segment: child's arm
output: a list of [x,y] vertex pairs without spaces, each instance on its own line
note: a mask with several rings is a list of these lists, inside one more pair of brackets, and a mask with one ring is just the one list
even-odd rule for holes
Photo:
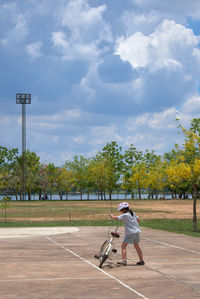
[[138,216],[133,212],[133,214],[134,214],[136,218],[138,223],[140,222],[140,220]]
[[109,215],[111,219],[119,220],[118,219],[118,217],[111,214]]
[[136,215],[137,220],[138,224],[140,221],[139,217]]

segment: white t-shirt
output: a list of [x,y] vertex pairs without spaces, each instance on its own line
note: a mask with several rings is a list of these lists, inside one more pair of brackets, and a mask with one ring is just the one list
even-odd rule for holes
[[137,215],[134,213],[133,212],[133,217],[130,212],[128,212],[123,214],[122,214],[118,216],[117,216],[120,221],[124,221],[125,229],[125,234],[127,235],[135,233],[141,232],[137,219],[138,219]]

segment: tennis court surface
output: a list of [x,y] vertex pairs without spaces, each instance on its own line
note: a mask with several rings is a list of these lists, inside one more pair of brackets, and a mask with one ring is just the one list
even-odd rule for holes
[[117,254],[112,254],[112,260],[106,261],[102,269],[98,269],[98,260],[94,258],[94,254],[98,252],[101,245],[107,239],[108,227],[79,227],[78,229],[66,230],[52,228],[49,232],[44,230],[39,233],[39,229],[24,232],[22,228],[12,233],[12,229],[6,233],[2,228],[0,232],[0,299],[25,298],[57,298],[61,299],[68,298],[85,298],[89,299],[106,298],[176,298],[200,298],[200,238],[196,238],[187,236],[143,228],[141,245],[146,263],[145,266],[136,266],[137,258],[135,250],[129,244],[128,251],[128,265],[119,267],[117,263],[121,258],[120,246],[123,239],[123,226],[119,231],[121,237],[116,242]]

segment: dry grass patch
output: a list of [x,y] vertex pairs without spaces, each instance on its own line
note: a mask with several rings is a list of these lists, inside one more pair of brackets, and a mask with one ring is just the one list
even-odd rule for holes
[[[50,221],[57,220],[55,221],[77,220],[104,220],[108,219],[110,213],[117,215],[117,207],[120,201],[34,201],[28,202],[11,202],[10,206],[7,210],[7,217],[8,221],[21,221],[25,220],[36,221]],[[141,219],[160,219],[164,218],[169,219],[191,219],[193,212],[193,200],[129,200],[130,207],[136,212]],[[200,202],[198,199],[197,206],[197,213],[200,214]],[[0,220],[3,221],[3,210],[0,215]]]

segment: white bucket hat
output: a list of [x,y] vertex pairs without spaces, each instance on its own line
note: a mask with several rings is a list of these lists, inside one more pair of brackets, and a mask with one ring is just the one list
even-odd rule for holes
[[119,204],[118,207],[118,211],[119,211],[125,208],[129,208],[129,204],[127,202],[123,202]]

